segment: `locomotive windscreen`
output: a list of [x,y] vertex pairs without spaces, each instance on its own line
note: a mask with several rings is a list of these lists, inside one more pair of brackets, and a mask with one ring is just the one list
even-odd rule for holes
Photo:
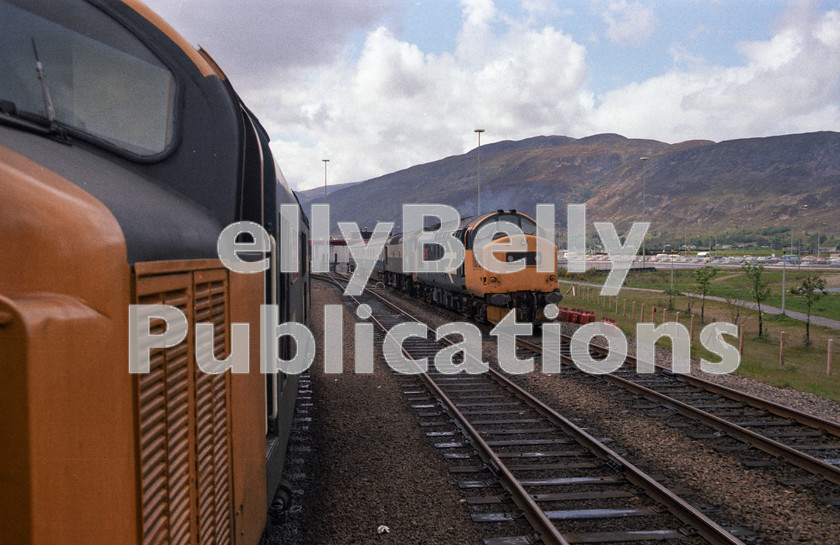
[[74,4],[68,15],[68,7],[50,2],[21,2],[19,6],[0,0],[0,49],[5,52],[0,59],[0,96],[7,112],[47,125],[53,121],[78,136],[90,136],[136,156],[154,156],[164,152],[172,141],[174,132],[175,81],[172,72],[129,31],[94,7],[86,4]]

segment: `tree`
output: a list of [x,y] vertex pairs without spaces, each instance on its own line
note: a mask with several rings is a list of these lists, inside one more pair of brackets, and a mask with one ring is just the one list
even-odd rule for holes
[[769,289],[766,279],[763,278],[764,265],[754,265],[746,262],[742,264],[742,269],[749,282],[749,289],[752,296],[757,305],[759,326],[759,339],[764,337],[761,303],[769,296]]
[[719,270],[717,267],[709,266],[705,266],[705,267],[695,270],[695,279],[701,299],[701,322],[704,322],[705,298],[711,291],[711,284],[712,280],[717,274]]
[[806,345],[810,344],[810,318],[812,305],[816,302],[826,293],[825,289],[826,281],[818,276],[810,275],[803,279],[801,284],[797,287],[791,288],[790,292],[792,295],[801,297],[805,302],[807,310],[806,333],[804,344]]
[[730,317],[730,322],[740,327],[745,320],[743,309],[740,299],[740,291],[738,295],[724,295],[724,301]]
[[692,312],[692,308],[695,301],[696,295],[692,293],[686,293],[686,301],[687,313],[689,316]]

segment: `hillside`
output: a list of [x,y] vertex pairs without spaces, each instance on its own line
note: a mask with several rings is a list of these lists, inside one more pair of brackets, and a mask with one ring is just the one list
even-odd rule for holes
[[[717,233],[783,226],[796,230],[837,230],[840,207],[840,132],[813,133],[715,142],[695,141],[671,144],[650,140],[630,139],[610,133],[578,139],[560,136],[544,136],[484,145],[481,149],[481,195],[483,212],[509,207],[533,214],[535,203],[557,204],[557,221],[561,230],[565,225],[565,204],[586,203],[588,221],[614,221],[620,233],[634,221],[651,221],[651,236],[658,234],[703,239]],[[402,203],[443,203],[456,207],[463,216],[475,214],[477,190],[477,149],[468,153],[405,169],[338,190],[329,198],[333,221],[357,221],[360,226],[373,227],[377,220],[400,222]],[[313,202],[323,202],[323,196],[312,190]],[[642,210],[644,188],[647,214]]]
[[[316,199],[320,199],[320,202],[323,202],[324,190],[324,186],[301,191],[297,191],[296,194],[301,204],[308,210],[310,202],[317,202]],[[327,196],[331,195],[336,191],[350,187],[361,182],[351,182],[349,183],[330,185],[327,186]]]

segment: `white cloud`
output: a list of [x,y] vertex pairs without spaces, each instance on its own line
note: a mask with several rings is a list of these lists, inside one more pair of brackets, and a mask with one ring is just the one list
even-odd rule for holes
[[608,25],[607,36],[612,42],[623,45],[640,45],[649,39],[653,33],[656,23],[652,6],[646,6],[638,2],[629,2],[625,0],[613,0],[601,14],[602,18]]
[[[238,91],[268,130],[277,159],[293,186],[300,189],[323,185],[323,162],[329,158],[329,183],[358,181],[472,149],[476,144],[475,128],[485,128],[482,144],[549,133],[580,137],[604,131],[674,142],[702,137],[714,140],[832,129],[840,127],[840,10],[821,13],[816,8],[793,6],[777,20],[772,37],[738,44],[741,62],[725,66],[709,65],[702,55],[679,43],[669,45],[673,67],[662,74],[594,97],[588,88],[587,48],[539,14],[559,11],[539,0],[524,0],[522,15],[513,17],[488,0],[461,0],[462,24],[451,52],[433,54],[401,37],[393,5],[383,0],[359,2],[283,2],[283,9],[254,0],[234,5],[218,0],[189,0],[190,13],[175,17],[187,2],[172,4],[150,0],[166,19],[175,20],[190,42],[203,44],[225,69]],[[628,0],[611,0],[603,14],[610,28],[610,39],[636,44],[648,38],[656,23],[650,8]],[[699,24],[693,32],[706,32]]]
[[586,128],[592,132],[607,131],[668,141],[702,138],[718,140],[816,130],[840,126],[840,14],[831,12],[806,22],[802,18],[786,17],[788,25],[781,28],[769,40],[740,43],[738,49],[744,56],[744,64],[733,67],[711,67],[700,64],[685,70],[675,69],[665,74],[605,94]]
[[[484,0],[464,1],[464,22],[454,52],[437,55],[422,52],[416,45],[401,40],[384,26],[368,33],[359,58],[354,61],[347,57],[327,67],[308,72],[307,77],[290,86],[291,92],[260,93],[259,102],[271,101],[276,109],[294,113],[285,115],[287,123],[265,123],[277,140],[273,146],[290,182],[300,188],[317,186],[323,183],[322,158],[330,158],[329,183],[356,181],[465,151],[476,145],[475,127],[487,129],[482,143],[545,134],[567,133],[592,106],[592,97],[585,89],[586,75],[585,48],[552,26],[534,28],[527,23],[501,18],[492,3]],[[311,145],[292,143],[304,134]]]
[[191,43],[202,46],[223,68],[229,77],[241,87],[252,86],[282,70],[332,63],[354,32],[375,28],[384,20],[398,12],[407,1],[367,0],[363,2],[294,0],[240,0],[233,2],[225,0],[144,0],[147,5],[166,20],[177,24],[177,30]]

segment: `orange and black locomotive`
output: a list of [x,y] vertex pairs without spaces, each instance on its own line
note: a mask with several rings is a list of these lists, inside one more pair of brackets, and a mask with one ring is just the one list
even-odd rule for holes
[[[281,321],[308,322],[309,284],[306,258],[295,272],[233,273],[218,260],[217,240],[224,227],[240,220],[258,223],[272,236],[275,256],[292,229],[305,256],[309,226],[303,212],[295,227],[281,222],[281,204],[299,205],[271,154],[267,133],[239,98],[223,73],[205,52],[193,48],[148,8],[133,0],[0,0],[0,371],[0,542],[12,544],[177,543],[258,544],[265,526],[267,507],[279,485],[297,387],[297,376],[259,373],[259,305],[278,305]],[[184,342],[151,352],[149,373],[129,374],[129,305],[156,304],[175,306],[190,322]],[[206,374],[197,369],[193,353],[196,322],[213,323],[213,352],[220,361],[231,351],[231,323],[250,323],[250,373]],[[278,352],[286,357],[294,347],[282,344]]]
[[[521,212],[500,210],[496,212],[462,219],[454,235],[465,251],[464,262],[453,272],[408,272],[418,267],[406,266],[406,260],[417,256],[403,256],[403,234],[396,234],[390,237],[383,252],[381,268],[385,283],[429,302],[481,321],[497,323],[514,308],[518,321],[539,323],[545,320],[543,309],[546,304],[559,302],[563,297],[557,292],[556,249],[554,244],[537,236],[537,226],[533,219]],[[430,244],[422,249],[424,259],[433,260],[443,258],[443,246]],[[497,251],[493,244],[480,244],[477,238],[481,232],[488,232],[492,242],[508,246],[508,251]],[[493,272],[484,265],[489,262],[491,252],[502,265],[498,271]],[[504,224],[519,230],[519,234],[505,234],[494,226],[499,224]],[[551,261],[545,272],[538,270],[538,262],[544,258]]]

